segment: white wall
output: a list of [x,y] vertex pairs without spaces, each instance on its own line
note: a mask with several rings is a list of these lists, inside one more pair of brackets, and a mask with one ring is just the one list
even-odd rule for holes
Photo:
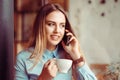
[[[106,0],[106,3],[104,4],[100,4],[99,0],[91,0],[92,2],[93,3],[89,4],[88,3],[89,0],[70,0],[69,11],[69,15],[70,21],[78,37],[82,48],[88,61],[88,63],[105,63],[116,62],[120,61],[120,1],[118,0],[117,4],[116,2],[115,4],[114,0]],[[105,14],[106,15],[102,17],[101,14],[103,11]]]

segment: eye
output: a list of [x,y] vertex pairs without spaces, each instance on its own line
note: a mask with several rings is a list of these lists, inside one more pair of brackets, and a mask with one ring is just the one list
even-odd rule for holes
[[62,27],[65,27],[65,25],[62,25]]
[[47,23],[48,26],[54,26],[55,24],[51,22]]
[[65,24],[61,24],[61,28],[65,28]]

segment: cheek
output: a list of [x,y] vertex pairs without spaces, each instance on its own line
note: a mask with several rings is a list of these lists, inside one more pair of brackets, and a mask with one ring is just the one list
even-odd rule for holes
[[53,29],[48,27],[46,27],[46,33],[48,34],[52,33]]
[[48,36],[52,34],[52,30],[46,30],[46,35]]
[[64,28],[61,32],[61,33],[63,37],[65,33],[65,29]]

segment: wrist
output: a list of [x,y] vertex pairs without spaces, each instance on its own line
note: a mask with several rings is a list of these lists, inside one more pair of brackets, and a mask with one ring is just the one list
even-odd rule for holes
[[75,65],[77,67],[82,67],[85,63],[86,62],[81,62]]
[[79,66],[80,67],[84,65],[85,61],[82,55],[81,57],[75,60],[73,60],[73,64],[76,66]]
[[74,53],[76,54],[72,54],[71,56],[73,60],[74,61],[80,58],[81,57],[80,53]]

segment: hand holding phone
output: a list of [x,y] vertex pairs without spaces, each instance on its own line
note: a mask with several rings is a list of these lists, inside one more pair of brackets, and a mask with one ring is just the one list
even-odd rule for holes
[[71,37],[69,34],[67,37],[66,33],[68,32],[65,32],[63,39],[64,42],[66,46],[69,46],[69,41]]

